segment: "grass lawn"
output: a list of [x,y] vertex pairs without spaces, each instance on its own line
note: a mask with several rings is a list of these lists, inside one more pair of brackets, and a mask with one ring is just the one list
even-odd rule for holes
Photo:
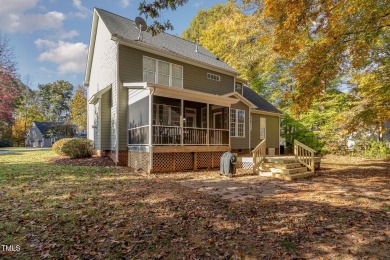
[[215,172],[163,174],[153,177],[129,172],[125,167],[57,166],[47,161],[56,155],[51,151],[39,151],[0,155],[0,245],[19,245],[20,252],[4,252],[0,246],[0,257],[13,258],[95,258],[101,259],[132,258],[138,259],[153,258],[267,259],[294,258],[386,259],[390,254],[390,200],[390,163],[383,161],[357,160],[345,158],[331,157],[323,161],[322,169],[315,178],[291,182],[286,182],[254,176],[237,176],[231,182],[246,183],[250,189],[273,185],[280,188],[279,192],[248,197],[244,200],[225,199],[223,194],[209,192],[205,189],[189,188],[180,183],[186,181],[216,182],[222,178]]

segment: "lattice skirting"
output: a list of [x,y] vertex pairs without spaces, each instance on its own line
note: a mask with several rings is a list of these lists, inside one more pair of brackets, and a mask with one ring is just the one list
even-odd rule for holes
[[149,161],[149,156],[150,156],[149,152],[135,152],[129,151],[128,154],[128,166],[134,169],[135,170],[137,170],[141,169],[147,172],[148,171]]
[[238,173],[243,173],[248,174],[253,172],[253,163],[251,162],[244,162],[238,161],[240,162],[236,162],[236,168]]
[[220,158],[224,152],[180,152],[176,153],[153,153],[153,172],[170,172],[192,170],[220,168]]

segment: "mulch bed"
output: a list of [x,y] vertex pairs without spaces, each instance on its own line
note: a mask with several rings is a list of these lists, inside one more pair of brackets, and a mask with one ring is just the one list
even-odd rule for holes
[[75,166],[97,166],[108,167],[115,166],[115,164],[110,158],[106,157],[92,156],[94,157],[89,158],[75,159],[71,159],[67,156],[60,156],[52,158],[50,160],[53,164],[61,166],[70,166],[68,165]]

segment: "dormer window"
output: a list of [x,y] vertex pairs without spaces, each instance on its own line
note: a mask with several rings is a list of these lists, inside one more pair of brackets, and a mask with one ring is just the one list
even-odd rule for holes
[[207,73],[207,78],[211,80],[220,81],[221,80],[219,75],[216,75],[211,73]]
[[174,87],[183,88],[183,67],[179,65],[152,58],[145,56],[143,58],[143,79],[145,82],[154,83],[161,85]]

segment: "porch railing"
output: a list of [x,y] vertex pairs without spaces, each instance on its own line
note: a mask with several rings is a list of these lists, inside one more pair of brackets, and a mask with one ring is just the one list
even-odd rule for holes
[[[229,145],[229,130],[219,129],[209,129],[209,142],[207,142],[208,138],[207,133],[207,129],[205,128],[183,127],[183,145]],[[153,136],[152,141],[154,145],[181,145],[182,132],[180,126],[171,126],[153,125]]]
[[315,150],[296,140],[294,140],[294,150],[295,160],[306,166],[308,168],[314,173],[315,171],[315,161],[314,157],[315,153]]
[[181,128],[178,126],[166,126],[154,125],[153,128],[153,144],[162,145],[180,145],[181,143]]
[[207,143],[207,129],[202,128],[198,128],[187,127],[183,128],[184,133],[183,144],[186,145],[206,145]]
[[223,129],[211,129],[209,130],[210,136],[210,145],[229,145],[229,130]]
[[265,161],[266,155],[266,141],[265,139],[261,141],[255,149],[254,148],[252,152],[253,158],[253,171],[254,173],[258,171],[260,168],[261,164]]

